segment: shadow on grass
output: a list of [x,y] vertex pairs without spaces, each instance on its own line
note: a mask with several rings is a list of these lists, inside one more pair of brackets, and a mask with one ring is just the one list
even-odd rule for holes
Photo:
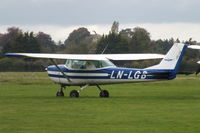
[[72,98],[68,96],[61,97],[51,96],[1,96],[0,99],[17,99],[15,100],[20,99],[18,100],[22,99],[26,100],[25,99],[29,100],[27,99],[44,100],[55,100],[59,99],[60,101],[60,99],[69,100],[69,99],[71,100],[75,99],[74,100],[78,99],[76,100],[82,100],[80,99],[85,100],[87,99],[94,100],[100,99],[105,100],[109,100],[107,101],[112,100],[144,100],[142,101],[147,100],[147,101],[150,100],[162,100],[166,101],[171,100],[200,100],[200,95],[198,96],[112,96],[108,98],[101,98],[97,96],[81,96],[78,98]]

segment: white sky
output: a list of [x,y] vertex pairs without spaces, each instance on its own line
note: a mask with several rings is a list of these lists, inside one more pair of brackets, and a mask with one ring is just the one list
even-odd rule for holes
[[[200,23],[146,23],[142,24],[120,24],[120,25],[119,29],[132,28],[137,27],[137,26],[145,28],[149,33],[150,31],[151,39],[155,40],[160,39],[169,39],[173,37],[174,39],[178,38],[182,41],[189,40],[189,38],[191,38],[196,41],[200,42]],[[32,31],[37,32],[42,31],[52,36],[52,39],[58,42],[59,40],[64,41],[73,30],[78,28],[81,27],[86,27],[92,34],[94,30],[95,31],[99,34],[108,34],[110,30],[110,28],[112,24],[108,25],[104,25],[100,24],[102,25],[83,25],[69,26],[49,25],[8,25],[0,26],[0,33],[5,33],[8,27],[14,26],[19,27],[24,31]]]
[[25,31],[33,31],[35,32],[42,31],[52,36],[53,40],[57,41],[59,40],[64,41],[67,37],[75,28],[82,27],[86,27],[91,31],[95,30],[98,34],[108,33],[112,24],[115,20],[120,22],[120,29],[129,28],[133,28],[137,26],[145,28],[151,35],[152,39],[160,39],[178,38],[181,40],[187,40],[191,38],[200,42],[200,7],[199,9],[200,1],[198,0],[167,0],[163,1],[159,0],[0,0],[0,33],[4,33],[8,27],[16,26]]

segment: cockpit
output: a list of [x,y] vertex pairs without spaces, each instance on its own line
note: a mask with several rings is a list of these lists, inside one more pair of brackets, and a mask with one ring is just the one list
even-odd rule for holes
[[111,61],[107,60],[76,60],[68,59],[67,61],[66,59],[66,64],[65,64],[67,68],[72,69],[78,69],[78,70],[82,69],[85,70],[83,69],[88,70],[93,70],[102,68],[111,67],[116,67]]

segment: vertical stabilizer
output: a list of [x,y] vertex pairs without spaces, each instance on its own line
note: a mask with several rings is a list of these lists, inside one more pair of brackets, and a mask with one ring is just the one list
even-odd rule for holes
[[173,70],[177,73],[179,68],[182,61],[182,59],[185,53],[185,51],[187,47],[187,45],[180,43],[175,43],[171,48],[166,55],[161,61],[158,65],[152,66],[148,68],[145,69],[156,69],[169,70]]

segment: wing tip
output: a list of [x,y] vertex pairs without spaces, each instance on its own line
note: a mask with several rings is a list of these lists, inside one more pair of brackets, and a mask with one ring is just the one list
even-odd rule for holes
[[24,56],[18,53],[6,53],[3,55],[8,56]]

